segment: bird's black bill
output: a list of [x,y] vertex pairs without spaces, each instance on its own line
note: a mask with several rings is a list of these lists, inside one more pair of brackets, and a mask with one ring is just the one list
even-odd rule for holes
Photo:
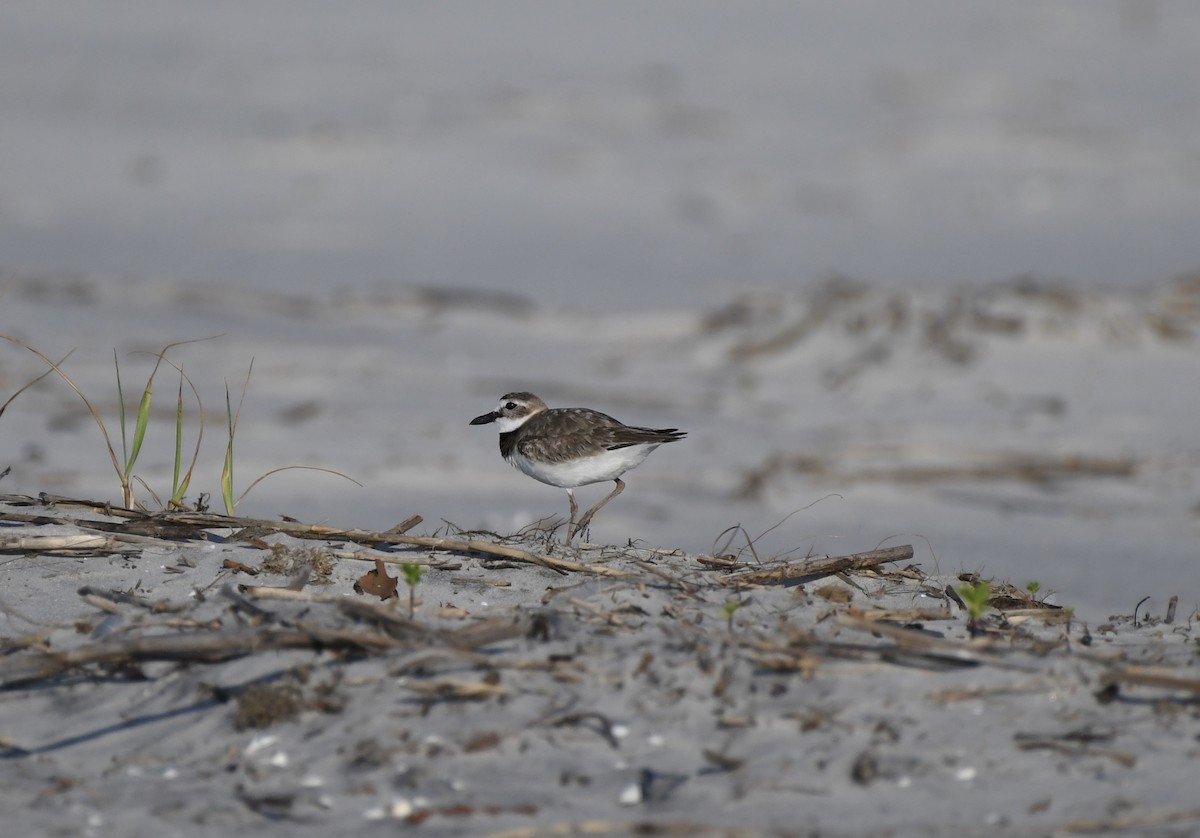
[[469,424],[472,425],[480,425],[494,422],[498,417],[498,413],[494,411],[489,413],[478,416],[471,420]]

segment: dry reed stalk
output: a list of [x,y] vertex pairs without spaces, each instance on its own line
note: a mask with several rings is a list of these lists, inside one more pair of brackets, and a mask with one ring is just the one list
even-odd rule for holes
[[804,581],[845,572],[872,569],[882,564],[907,560],[913,558],[914,552],[911,544],[843,556],[792,562],[761,570],[733,574],[719,578],[720,583],[727,586],[769,584],[779,584]]

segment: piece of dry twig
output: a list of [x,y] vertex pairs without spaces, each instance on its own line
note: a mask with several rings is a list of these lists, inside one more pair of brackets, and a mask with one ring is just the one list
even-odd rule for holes
[[[101,521],[0,511],[0,520],[59,524],[122,534],[127,537],[142,536],[165,538],[208,538],[207,530],[235,530],[233,540],[246,540],[276,533],[303,539],[343,540],[375,547],[398,545],[457,553],[477,553],[496,556],[543,567],[561,574],[576,573],[625,578],[628,573],[598,565],[591,565],[532,552],[484,540],[406,535],[405,531],[420,522],[420,516],[414,516],[388,531],[376,532],[282,521],[235,517],[205,512],[166,512],[152,513],[114,507],[109,504],[48,497],[43,500],[22,496],[3,496],[0,501],[15,505],[46,505],[83,507],[124,521]],[[384,558],[389,563],[413,563],[412,559]],[[375,561],[374,555],[360,558]]]
[[1149,667],[1128,666],[1105,673],[1100,682],[1105,685],[1134,685],[1189,692],[1200,694],[1200,679],[1181,677],[1168,670]]
[[909,560],[915,553],[911,544],[843,556],[792,562],[766,569],[733,574],[718,579],[725,586],[797,583],[835,574],[874,568],[881,564]]
[[165,661],[188,661],[212,663],[245,656],[266,650],[295,649],[369,651],[395,647],[398,641],[377,633],[358,633],[318,626],[306,626],[301,628],[277,629],[273,628],[241,629],[232,631],[158,635],[102,641],[66,651],[12,655],[0,661],[0,687],[6,688],[38,681],[91,665],[122,665],[134,662]]

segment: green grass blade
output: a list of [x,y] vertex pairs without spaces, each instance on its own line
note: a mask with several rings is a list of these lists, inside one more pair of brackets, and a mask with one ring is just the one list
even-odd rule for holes
[[119,421],[121,432],[122,456],[122,461],[128,461],[128,451],[126,425],[126,411],[119,365],[119,359],[115,347],[113,351],[118,395],[118,405]]
[[233,411],[228,384],[226,382],[226,394],[228,429],[228,439],[225,460],[222,473],[222,494],[228,515],[232,516],[237,502],[234,498],[233,491],[233,445],[241,410],[244,403],[253,369],[254,361],[252,357],[242,388],[237,409]]
[[[180,375],[179,392],[177,396],[176,425],[176,457],[175,476],[173,480],[173,489],[169,504],[169,508],[183,508],[183,502],[199,458],[204,434],[205,421],[203,404],[198,391],[194,384],[186,374],[181,366],[177,365],[164,355],[160,359],[175,369]],[[179,474],[182,454],[182,421],[183,411],[182,396],[184,382],[187,384],[197,405],[197,421],[198,425],[195,445],[188,465],[181,478]]]
[[126,465],[126,477],[130,475],[139,455],[148,425],[152,396],[152,387],[149,381],[140,399],[132,446]]
[[220,480],[222,498],[227,515],[233,516],[235,506],[233,492],[233,444],[236,423],[232,407],[228,385],[226,385],[227,418],[228,422],[228,436],[226,450]]
[[186,486],[181,487],[180,478],[182,455],[183,396],[183,376],[181,370],[177,397],[175,431],[175,445],[172,484],[171,503],[177,506],[186,490]]

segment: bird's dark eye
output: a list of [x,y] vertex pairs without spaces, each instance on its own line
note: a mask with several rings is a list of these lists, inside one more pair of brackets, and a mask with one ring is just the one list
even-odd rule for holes
[[516,402],[510,401],[504,405],[504,409],[509,410],[515,410],[517,406]]

